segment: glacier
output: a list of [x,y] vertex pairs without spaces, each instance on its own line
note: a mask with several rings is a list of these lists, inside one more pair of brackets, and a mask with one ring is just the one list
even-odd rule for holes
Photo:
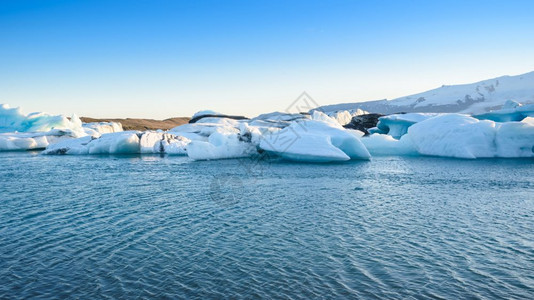
[[446,85],[420,93],[389,100],[384,99],[364,102],[350,103],[345,103],[323,106],[313,109],[329,113],[344,110],[355,110],[360,109],[371,112],[389,115],[402,112],[407,113],[421,112],[426,113],[452,113],[475,114],[482,114],[493,110],[502,108],[506,100],[513,100],[525,104],[534,104],[534,72],[529,72],[524,74],[513,76],[503,76],[468,84]]

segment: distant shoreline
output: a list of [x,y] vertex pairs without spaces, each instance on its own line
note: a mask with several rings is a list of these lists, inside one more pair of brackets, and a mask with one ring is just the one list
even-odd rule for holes
[[159,129],[166,130],[188,123],[190,119],[189,117],[178,117],[161,120],[134,118],[119,119],[121,118],[106,118],[98,119],[100,118],[81,117],[82,122],[86,123],[97,122],[116,122],[121,123],[124,130],[155,130]]

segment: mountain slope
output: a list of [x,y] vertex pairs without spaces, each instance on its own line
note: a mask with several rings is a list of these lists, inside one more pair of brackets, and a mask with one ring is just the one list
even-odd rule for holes
[[341,110],[362,109],[371,112],[387,114],[402,112],[444,112],[467,113],[481,113],[500,108],[507,100],[513,100],[524,104],[529,103],[534,103],[534,72],[530,72],[525,74],[514,76],[504,76],[475,83],[458,85],[443,86],[439,88],[420,93],[391,100],[383,100],[322,106],[319,109],[327,112]]

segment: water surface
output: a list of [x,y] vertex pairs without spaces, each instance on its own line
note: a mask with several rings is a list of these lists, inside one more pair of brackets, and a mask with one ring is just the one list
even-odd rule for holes
[[534,298],[534,159],[461,160],[438,158],[385,157],[339,164],[301,164],[272,160],[256,161],[248,159],[192,162],[187,157],[133,156],[44,156],[29,152],[0,153],[0,298],[18,299],[37,298],[249,298],[266,297],[299,299],[360,297],[365,298]]

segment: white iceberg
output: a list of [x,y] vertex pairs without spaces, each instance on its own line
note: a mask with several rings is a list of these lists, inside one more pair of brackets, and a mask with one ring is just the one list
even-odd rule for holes
[[495,140],[496,148],[496,155],[494,156],[507,158],[520,157],[534,157],[534,118],[528,117],[519,122],[510,122],[499,124]]
[[369,152],[373,156],[412,156],[419,155],[412,142],[409,135],[403,135],[400,139],[396,139],[389,135],[375,133],[361,138],[361,141],[365,146]]
[[493,143],[496,134],[495,123],[491,121],[481,121],[466,115],[452,114],[446,114],[429,119],[415,124],[408,129],[408,134],[415,147],[420,154],[428,155],[464,158],[492,157],[494,152]]
[[6,104],[0,106],[0,151],[27,150],[43,149],[54,143],[68,139],[72,139],[82,137],[89,135],[97,137],[104,133],[122,131],[122,127],[119,123],[108,122],[83,124],[81,120],[75,115],[70,118],[59,115],[55,116],[40,112],[25,114],[21,112],[20,108],[11,108]]
[[68,154],[72,155],[105,154],[163,154],[186,155],[186,147],[191,141],[186,138],[167,133],[150,131],[145,132],[129,131],[110,133],[103,134],[99,137],[91,136],[87,136],[75,139],[64,140],[48,146],[43,152],[43,154]]
[[138,132],[132,131],[125,131],[121,132],[102,134],[100,137],[96,138],[92,136],[87,136],[75,139],[64,140],[54,144],[49,145],[42,153],[45,154],[71,154],[75,155],[94,154],[121,154],[140,153],[140,141]]
[[419,154],[426,155],[474,159],[475,158],[508,157],[534,157],[534,125],[529,118],[521,122],[512,122],[498,123],[488,120],[479,120],[470,116],[455,114],[445,114],[418,123],[410,127],[407,134]]
[[396,139],[398,139],[402,136],[407,133],[409,127],[417,123],[428,119],[438,115],[439,114],[433,113],[408,113],[406,114],[396,114],[380,117],[377,126],[377,130],[369,130],[369,132],[374,133],[388,134]]
[[322,113],[315,111],[313,114],[313,120],[302,120],[293,122],[287,127],[279,131],[266,135],[261,139],[259,147],[264,150],[290,160],[309,162],[325,162],[344,161],[352,159],[370,159],[370,154],[359,139],[364,134],[358,131],[344,129],[339,123]]
[[502,109],[472,116],[481,120],[489,120],[497,122],[506,122],[521,121],[526,118],[534,116],[534,104],[527,105],[523,105],[519,103],[514,101],[509,100],[503,105]]
[[74,114],[70,119],[61,115],[50,115],[42,112],[38,112],[27,114],[22,113],[21,108],[11,108],[6,104],[2,104],[0,107],[0,132],[46,132],[55,129],[72,130],[70,131],[83,133],[82,124],[81,120]]
[[186,155],[186,149],[187,145],[192,141],[185,137],[159,131],[147,131],[141,134],[139,143],[140,145],[140,153],[145,154],[152,154],[156,153],[163,154],[182,155]]
[[116,122],[93,122],[91,123],[84,123],[83,122],[82,127],[84,131],[87,135],[95,136],[99,136],[102,134],[107,133],[122,132],[123,128],[121,124]]
[[206,160],[221,159],[234,158],[247,157],[257,153],[256,147],[250,143],[240,140],[239,135],[236,133],[228,131],[217,131],[210,135],[207,141],[192,141],[187,148],[187,155],[194,160]]
[[323,113],[335,120],[341,125],[343,126],[349,124],[352,120],[353,117],[370,113],[361,109],[342,110],[330,111],[323,111],[319,109],[315,109],[310,111],[313,113],[314,111],[318,111]]

